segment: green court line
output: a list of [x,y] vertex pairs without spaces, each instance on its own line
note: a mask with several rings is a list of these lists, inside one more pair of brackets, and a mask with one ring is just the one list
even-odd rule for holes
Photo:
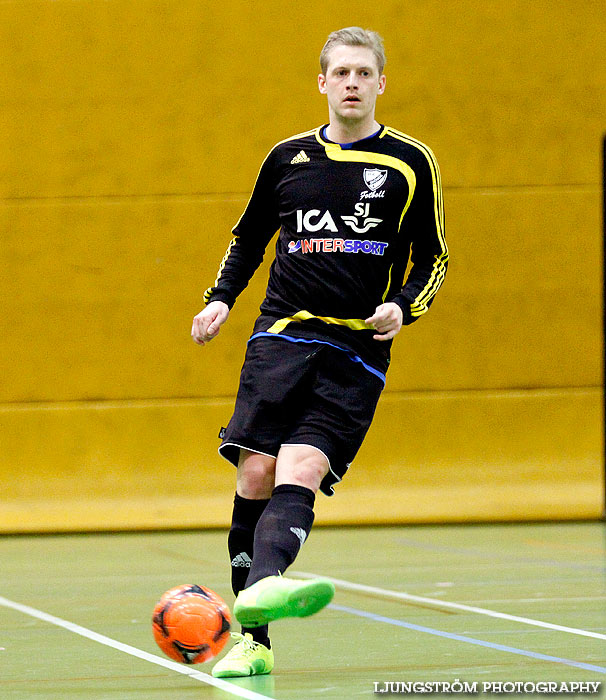
[[76,624],[26,605],[21,604],[0,596],[0,605],[17,611],[40,620],[59,627],[86,638],[138,658],[187,676],[193,680],[215,687],[232,695],[251,700],[267,700],[267,696],[242,688],[189,667],[157,656],[123,643],[117,641]]
[[558,663],[606,675],[606,667],[603,667],[544,654],[520,649],[439,630],[406,622],[345,606],[330,604],[328,608],[376,621],[430,634],[437,636],[497,650],[515,654],[535,659]]

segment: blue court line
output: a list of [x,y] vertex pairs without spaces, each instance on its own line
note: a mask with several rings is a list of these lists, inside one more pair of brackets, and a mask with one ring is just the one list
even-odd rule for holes
[[606,667],[604,667],[525,650],[485,641],[461,635],[414,624],[345,606],[330,604],[328,608],[366,618],[371,620],[430,634],[437,636],[464,642],[476,645],[540,660],[558,663],[606,675]]

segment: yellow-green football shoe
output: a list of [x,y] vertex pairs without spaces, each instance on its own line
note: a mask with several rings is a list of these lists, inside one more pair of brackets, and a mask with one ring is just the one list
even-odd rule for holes
[[319,578],[302,581],[285,578],[281,576],[269,576],[257,582],[248,588],[241,591],[237,597],[234,606],[234,614],[237,619],[244,627],[255,628],[285,617],[304,617],[314,614],[329,604],[335,594],[335,586],[328,580]]
[[215,664],[212,670],[212,676],[217,678],[230,677],[243,677],[257,675],[268,674],[272,671],[274,664],[274,658],[273,651],[262,644],[254,641],[251,634],[242,635],[237,633],[232,633],[232,637],[236,638],[237,642],[223,658]]

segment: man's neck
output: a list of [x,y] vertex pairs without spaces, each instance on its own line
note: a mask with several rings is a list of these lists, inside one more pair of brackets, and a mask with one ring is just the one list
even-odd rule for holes
[[365,124],[356,123],[350,124],[335,120],[331,120],[326,131],[326,135],[329,140],[341,144],[352,143],[368,137],[374,134],[380,127],[379,123],[373,119]]

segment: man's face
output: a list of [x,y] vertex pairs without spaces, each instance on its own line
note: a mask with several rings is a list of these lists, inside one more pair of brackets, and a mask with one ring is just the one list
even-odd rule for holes
[[330,51],[326,75],[320,74],[318,78],[319,92],[327,95],[330,117],[349,122],[357,122],[374,118],[375,105],[377,96],[383,93],[385,88],[385,75],[379,75],[376,57],[370,47],[337,45]]

